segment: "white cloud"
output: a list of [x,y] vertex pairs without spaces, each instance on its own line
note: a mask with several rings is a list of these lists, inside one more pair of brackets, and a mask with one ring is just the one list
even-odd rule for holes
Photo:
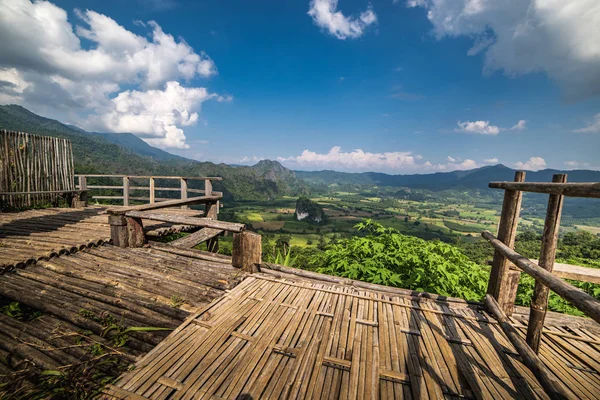
[[[150,98],[163,91],[166,83],[212,76],[217,73],[215,64],[206,54],[197,52],[184,41],[164,32],[154,21],[136,24],[142,29],[150,31],[150,37],[139,35],[125,28],[109,17],[91,10],[75,10],[76,24],[70,23],[66,11],[47,1],[3,0],[0,11],[0,101],[17,103],[56,118],[61,112],[69,122],[78,123],[84,122],[113,121],[107,128],[119,126],[125,118],[119,117],[115,123],[115,102],[128,96],[144,93]],[[144,128],[132,129],[150,143],[164,147],[172,146],[181,147],[186,145],[179,140],[185,137],[179,126],[185,126],[183,122],[196,122],[179,117],[170,119],[163,129],[152,128],[153,139],[146,139],[150,131],[141,132]],[[166,121],[165,115],[181,113],[180,104],[176,102],[174,108],[156,117],[157,121]],[[191,102],[184,111],[197,116],[193,107],[200,104]],[[187,88],[185,92],[207,91],[203,88]],[[137,98],[140,109],[151,106]],[[228,97],[208,96],[220,101],[227,101]],[[120,93],[122,84],[131,89]],[[182,132],[175,136],[175,129]]]
[[423,167],[425,171],[432,172],[436,171],[439,172],[446,172],[458,170],[467,170],[471,169],[478,168],[478,164],[472,159],[467,159],[460,161],[460,159],[455,159],[451,157],[447,157],[446,164],[439,163],[437,164],[433,164],[428,161],[424,163]]
[[326,153],[319,153],[306,149],[299,156],[283,157],[277,157],[278,161],[292,167],[314,169],[321,168],[328,169],[362,171],[391,172],[395,173],[402,172],[424,172],[447,171],[471,169],[478,166],[475,161],[468,159],[462,161],[458,158],[448,157],[447,162],[435,164],[428,161],[423,161],[422,155],[415,155],[409,151],[373,153],[358,149],[343,152],[341,146],[334,146]]
[[576,161],[568,161],[564,162],[564,165],[570,168],[574,168],[579,166],[579,163]]
[[210,94],[205,88],[184,88],[176,81],[167,82],[164,90],[137,91],[133,90],[122,92],[111,101],[111,105],[100,115],[93,115],[88,122],[89,126],[116,132],[128,132],[138,135],[151,145],[166,148],[190,148],[185,142],[186,138],[183,130],[179,126],[190,126],[197,122],[199,114],[191,111],[200,108],[201,103],[218,96],[214,94]]
[[377,17],[370,6],[357,17],[347,17],[340,11],[336,11],[339,0],[311,0],[308,15],[310,15],[316,25],[326,30],[332,35],[342,40],[349,38],[353,39],[362,36],[366,28],[377,22]]
[[515,168],[519,169],[528,170],[533,170],[535,171],[543,169],[546,167],[546,163],[544,159],[541,157],[531,157],[528,161],[524,162],[520,162],[520,161],[514,164]]
[[573,130],[573,132],[582,133],[596,133],[600,132],[600,113],[599,113],[594,116],[593,121],[587,126],[586,127],[575,130]]
[[508,77],[536,72],[543,72],[559,83],[569,98],[576,99],[600,95],[600,40],[598,40],[598,26],[600,26],[600,7],[597,0],[511,0],[497,1],[475,0],[408,0],[406,4],[410,7],[424,7],[427,11],[427,16],[433,26],[433,32],[436,38],[466,36],[474,39],[474,44],[467,54],[472,55],[485,51],[484,72],[503,70]]
[[[459,132],[473,134],[489,135],[493,136],[498,135],[499,132],[509,129],[490,124],[490,121],[485,121],[481,120],[479,121],[457,121],[458,128],[453,129],[455,132]],[[518,123],[511,127],[510,130],[521,130],[525,129],[527,120],[519,120]]]
[[517,124],[516,124],[509,129],[513,130],[524,130],[526,126],[526,120],[519,120]]
[[496,135],[500,132],[500,128],[498,126],[490,125],[490,121],[466,121],[464,122],[458,121],[457,124],[460,127],[455,129],[455,132],[459,132],[475,134],[490,135]]
[[370,169],[375,170],[389,169],[391,170],[414,165],[415,159],[411,152],[394,152],[376,153],[366,152],[361,149],[356,149],[350,152],[343,152],[340,146],[335,146],[330,149],[328,153],[318,153],[309,150],[305,150],[298,156],[286,157],[279,157],[277,161],[296,164],[300,166],[318,166],[328,168],[361,169],[364,170]]
[[486,163],[491,164],[495,164],[499,162],[499,159],[496,157],[492,157],[494,158],[484,159],[485,164]]

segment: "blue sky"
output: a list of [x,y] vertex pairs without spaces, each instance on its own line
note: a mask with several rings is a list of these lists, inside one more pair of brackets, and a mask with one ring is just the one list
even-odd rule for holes
[[[466,169],[496,163],[531,169],[551,168],[600,168],[600,28],[600,7],[592,1],[576,0],[567,12],[559,2],[514,0],[492,5],[482,0],[428,1],[297,0],[256,2],[159,0],[119,1],[55,1],[51,3],[32,3],[27,0],[5,0],[0,13],[0,36],[13,35],[0,48],[0,103],[19,103],[43,115],[94,130],[129,131],[171,152],[199,160],[251,164],[262,158],[277,159],[290,168],[413,173]],[[58,29],[36,36],[35,24],[46,30],[50,20]]]

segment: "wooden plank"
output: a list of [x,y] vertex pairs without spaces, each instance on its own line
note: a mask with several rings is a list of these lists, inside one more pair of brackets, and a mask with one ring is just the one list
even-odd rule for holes
[[169,243],[171,245],[176,247],[187,248],[191,248],[212,238],[219,235],[224,232],[223,230],[211,228],[204,228],[200,230],[191,234],[175,240]]
[[[560,278],[575,280],[593,283],[600,284],[600,269],[596,268],[586,267],[555,262],[552,274]],[[531,261],[539,266],[538,260],[532,259]]]
[[[234,223],[203,218],[191,217],[173,214],[166,214],[154,213],[139,211],[127,211],[124,213],[116,213],[119,214],[123,214],[129,217],[179,224],[195,226],[205,227],[238,233],[244,231],[245,227],[245,224]],[[153,206],[159,205],[168,202],[154,203]]]
[[204,204],[220,200],[223,196],[216,196],[204,196],[194,197],[182,200],[180,199],[165,201],[159,203],[149,204],[145,204],[136,206],[117,208],[112,208],[107,210],[107,213],[115,215],[124,214],[128,212],[137,212],[153,210],[162,208],[182,206],[185,205]]
[[503,189],[507,190],[531,192],[560,195],[572,197],[600,198],[600,183],[559,183],[537,182],[490,182],[488,186],[491,188]]

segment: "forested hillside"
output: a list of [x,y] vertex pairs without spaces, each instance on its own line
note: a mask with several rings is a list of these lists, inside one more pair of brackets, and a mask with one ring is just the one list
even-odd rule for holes
[[77,173],[135,174],[143,175],[220,176],[224,179],[215,185],[215,190],[223,191],[226,199],[247,200],[271,199],[278,196],[302,194],[306,192],[305,185],[297,179],[294,173],[277,162],[263,161],[254,166],[235,166],[196,161],[173,155],[150,146],[131,133],[90,133],[75,127],[63,124],[57,121],[39,116],[18,105],[0,106],[0,129],[16,130],[35,134],[66,138],[72,141],[74,155],[75,169]]

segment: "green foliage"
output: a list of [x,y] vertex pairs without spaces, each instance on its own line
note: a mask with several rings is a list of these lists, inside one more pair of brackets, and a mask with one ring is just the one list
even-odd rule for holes
[[10,317],[20,320],[27,321],[31,321],[41,316],[42,312],[30,308],[22,305],[18,302],[12,302],[4,306],[0,307],[0,313],[4,314]]
[[437,241],[428,241],[404,235],[393,229],[384,227],[370,220],[365,220],[356,226],[359,231],[366,232],[366,236],[339,240],[338,244],[332,245],[325,251],[320,272],[381,284],[463,298],[470,300],[481,300],[487,287],[488,273],[484,268],[472,262],[458,249],[448,244]]

